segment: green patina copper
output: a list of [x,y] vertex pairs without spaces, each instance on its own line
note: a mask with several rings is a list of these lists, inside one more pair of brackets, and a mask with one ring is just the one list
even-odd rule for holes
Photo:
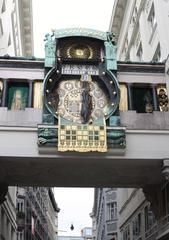
[[100,31],[91,29],[83,28],[67,28],[63,29],[55,30],[55,37],[58,38],[68,37],[77,36],[81,36],[93,38],[98,39],[105,41],[107,40],[107,33],[105,32]]
[[126,138],[125,129],[121,127],[117,127],[115,128],[111,128],[107,129],[107,144],[108,148],[113,149],[113,148],[124,149],[126,148]]
[[45,47],[45,67],[54,67],[55,65],[55,57],[56,45],[55,41],[54,34],[50,35],[51,34],[46,34],[45,37],[45,42],[46,40]]
[[120,124],[120,116],[111,116],[109,119],[109,125],[114,127],[115,126],[120,126],[121,122]]
[[110,32],[105,33],[107,34],[107,39],[104,43],[105,47],[105,56],[106,66],[107,70],[117,70],[117,61],[116,50],[117,48],[115,44],[114,43],[114,34]]
[[116,48],[116,47],[114,43],[114,37],[113,33],[109,32],[104,32],[91,29],[81,28],[67,28],[65,29],[55,30],[51,35],[46,33],[45,38],[46,43],[45,46],[45,67],[54,67],[55,65],[55,61],[56,43],[56,39],[75,36],[73,37],[88,37],[98,39],[103,41],[105,46],[105,62],[107,70],[117,70]]

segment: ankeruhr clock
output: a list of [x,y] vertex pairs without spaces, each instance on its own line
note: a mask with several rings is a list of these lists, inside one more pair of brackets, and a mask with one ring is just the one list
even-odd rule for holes
[[44,103],[43,118],[44,123],[49,125],[44,128],[43,126],[39,127],[39,146],[56,144],[57,151],[96,152],[107,152],[108,148],[116,147],[121,148],[125,148],[125,134],[124,129],[118,129],[120,120],[118,108],[120,99],[120,94],[119,85],[116,76],[117,67],[116,56],[116,47],[114,43],[112,34],[88,29],[64,29],[55,31],[53,35],[46,35],[46,43],[45,47],[46,51],[45,62],[45,66],[46,74],[43,85],[43,99]]

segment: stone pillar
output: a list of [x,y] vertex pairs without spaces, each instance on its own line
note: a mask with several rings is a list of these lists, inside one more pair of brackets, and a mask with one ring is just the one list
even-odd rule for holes
[[29,80],[29,90],[28,103],[28,108],[31,108],[32,107],[32,103],[33,89],[33,81],[31,80]]
[[3,81],[3,87],[2,100],[2,107],[5,107],[6,106],[7,98],[7,89],[8,81],[9,80],[5,79]]
[[154,111],[158,111],[159,110],[157,98],[156,86],[154,83],[152,86],[153,99]]
[[133,100],[132,93],[131,89],[132,85],[131,83],[127,83],[128,97],[128,110],[133,110]]

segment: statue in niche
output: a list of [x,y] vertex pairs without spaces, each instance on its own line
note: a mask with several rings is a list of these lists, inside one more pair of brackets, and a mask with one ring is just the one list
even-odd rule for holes
[[23,99],[21,90],[17,89],[14,93],[11,106],[11,110],[16,110],[14,111],[19,110],[24,110],[25,106]]
[[143,100],[145,104],[145,112],[148,113],[152,113],[153,111],[152,97],[149,91],[148,90],[144,96]]
[[168,103],[168,97],[164,88],[160,88],[158,96],[159,105],[160,111],[168,111],[169,110]]

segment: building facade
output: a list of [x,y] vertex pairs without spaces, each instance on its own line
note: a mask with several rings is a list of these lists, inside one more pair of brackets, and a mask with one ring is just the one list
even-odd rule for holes
[[14,0],[15,1],[9,0],[1,0],[0,3],[0,41],[1,45],[0,52],[0,56],[7,55],[5,54],[12,56],[32,56],[34,51],[33,48],[33,21],[32,6],[32,2],[31,0],[27,1],[21,0],[22,1]]
[[148,61],[158,62],[166,60],[169,50],[168,44],[169,34],[167,26],[168,26],[168,17],[169,5],[168,1],[163,0],[159,2],[158,0],[137,0],[129,1],[125,0],[123,1],[115,1],[111,20],[110,25],[110,29],[114,32],[117,43],[118,48],[117,53],[117,60],[134,61],[141,61],[150,62]]
[[16,234],[17,232],[16,212],[16,188],[14,187],[8,187],[8,192],[6,196],[6,201],[2,204],[0,206],[0,239],[5,240],[3,239],[16,240],[17,238]]
[[119,236],[118,231],[118,213],[117,208],[118,210],[118,204],[117,189],[115,188],[96,188],[95,190],[94,201],[94,205],[92,214],[91,214],[93,226],[93,239],[102,240],[117,240]]
[[57,218],[58,220],[58,215],[59,209],[56,203],[53,192],[51,188],[35,187],[26,187],[24,188],[18,188],[17,197],[17,239],[20,240],[39,239],[43,240],[48,239],[50,240],[57,239],[58,223]]
[[[153,63],[158,62],[167,62],[167,58],[169,53],[169,48],[168,44],[169,38],[168,24],[169,1],[147,0],[136,0],[130,1],[126,0],[124,1],[118,0],[120,1],[115,1],[110,24],[110,29],[115,35],[117,46],[117,57],[119,61],[136,62],[149,62]],[[157,209],[154,209],[153,204],[150,204],[152,194],[151,190],[139,189],[118,189],[120,197],[119,208],[119,225],[121,233],[121,239],[127,240],[132,239],[168,239],[168,212],[167,208],[168,204],[168,184],[166,183],[156,189],[154,186],[154,193],[156,190],[161,197],[162,212],[161,217],[158,216]],[[137,84],[129,83],[128,86],[125,86],[128,92],[128,98],[132,99],[132,104],[128,105],[127,109],[142,113],[145,111],[140,107],[144,105],[136,99],[136,95],[139,99],[143,98],[141,91],[148,90],[150,94],[149,97],[153,100],[150,100],[146,111],[154,115],[155,111],[162,110],[160,106],[158,108],[154,101],[152,108],[152,103],[160,91],[154,80],[154,84],[150,86],[148,83]],[[168,81],[166,81],[165,92],[169,92]],[[163,110],[168,112],[168,99]]]

